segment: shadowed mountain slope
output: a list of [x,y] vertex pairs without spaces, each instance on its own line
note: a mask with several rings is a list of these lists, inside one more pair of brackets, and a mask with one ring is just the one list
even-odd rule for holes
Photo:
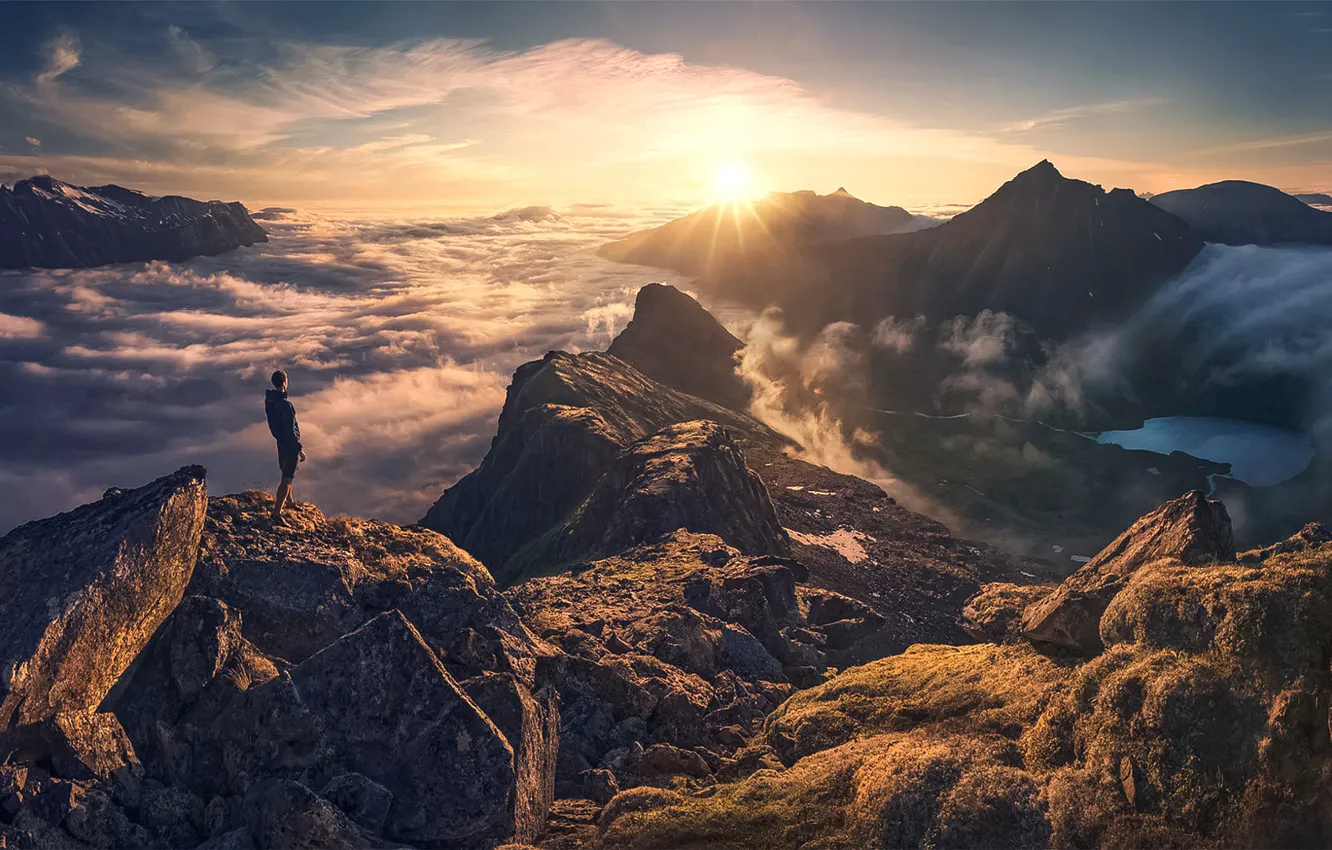
[[606,352],[623,360],[648,377],[679,390],[741,412],[748,408],[753,393],[736,372],[736,356],[744,345],[691,297],[668,285],[652,283],[641,288],[637,295],[633,319],[612,342]]
[[676,269],[683,272],[703,275],[749,257],[767,253],[784,255],[804,246],[876,234],[895,233],[930,225],[933,221],[914,216],[899,206],[882,207],[856,199],[844,189],[824,196],[811,191],[772,193],[755,202],[722,202],[650,230],[637,232],[600,248],[599,255],[620,262]]
[[1231,180],[1206,185],[1192,189],[1167,192],[1153,196],[1151,203],[1178,216],[1189,224],[1205,241],[1233,245],[1332,244],[1332,213],[1314,209],[1310,203],[1269,186],[1245,181]]
[[45,175],[17,182],[12,189],[0,185],[0,268],[72,268],[154,260],[181,261],[195,256],[219,254],[235,248],[267,241],[267,235],[241,203],[203,202],[179,196],[154,197],[113,185],[88,188],[74,186]]

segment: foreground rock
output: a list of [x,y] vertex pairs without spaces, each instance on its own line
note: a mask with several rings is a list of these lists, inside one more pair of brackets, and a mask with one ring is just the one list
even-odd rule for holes
[[289,514],[289,527],[274,526],[268,516],[272,497],[257,490],[211,500],[191,593],[218,599],[242,614],[244,635],[263,652],[293,662],[301,661],[385,611],[399,608],[460,681],[486,671],[512,672],[531,686],[535,655],[542,651],[499,592],[488,570],[444,536],[422,528],[404,528],[381,522],[327,517],[314,506],[302,503]]
[[1325,775],[1332,763],[1326,720],[1332,685],[1326,662],[1332,628],[1332,557],[1323,549],[1274,555],[1255,567],[1215,562],[1202,568],[1164,557],[1136,570],[1100,618],[1104,653],[1084,663],[1047,658],[1028,646],[922,647],[847,672],[789,700],[766,722],[764,739],[788,765],[695,795],[650,796],[631,790],[612,800],[602,816],[603,844],[609,847],[802,847],[814,842],[827,847],[1248,846],[1325,846],[1330,839]]
[[653,283],[643,287],[637,294],[633,319],[612,342],[607,353],[627,362],[644,375],[666,385],[734,410],[745,411],[751,402],[752,391],[737,373],[737,354],[745,346],[691,297],[668,285]]
[[1022,635],[1033,641],[1062,646],[1091,655],[1101,650],[1100,625],[1102,613],[1138,569],[1156,560],[1170,557],[1190,566],[1233,561],[1236,553],[1230,519],[1221,502],[1207,500],[1199,490],[1166,503],[1142,518],[1046,597],[1029,605],[1023,614]]
[[202,202],[178,196],[154,197],[113,185],[89,188],[74,186],[47,176],[39,176],[17,182],[12,189],[0,185],[0,268],[72,268],[154,260],[181,261],[195,256],[219,254],[239,247],[267,241],[267,236],[240,203]]
[[110,490],[101,500],[61,515],[21,526],[0,539],[0,731],[49,719],[62,712],[94,711],[181,598],[193,572],[207,500],[202,467],[186,467],[136,490]]
[[384,836],[398,842],[460,844],[487,836],[512,836],[516,781],[513,750],[501,732],[452,679],[416,631],[398,611],[385,613],[273,680],[249,691],[221,719],[225,766],[233,784],[260,777],[297,781],[308,788],[324,788],[339,777],[357,773],[387,789],[391,799],[382,826]]

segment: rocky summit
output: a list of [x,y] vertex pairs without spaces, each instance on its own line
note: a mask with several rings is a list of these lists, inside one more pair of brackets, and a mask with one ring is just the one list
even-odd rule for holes
[[[331,516],[303,503],[274,525],[269,494],[253,491],[209,498],[203,469],[190,466],[136,489],[110,489],[101,500],[0,537],[0,847],[309,848],[863,848],[867,847],[1324,846],[1332,843],[1328,719],[1332,698],[1332,533],[1316,522],[1285,541],[1238,553],[1226,507],[1196,491],[1161,504],[1073,574],[955,537],[943,525],[905,510],[872,483],[796,459],[797,446],[741,412],[694,395],[729,364],[735,349],[721,343],[710,357],[681,358],[653,378],[615,354],[554,352],[517,370],[487,459],[442,496],[418,527]],[[655,313],[618,349],[650,371],[669,336],[645,332]],[[683,294],[656,292],[638,306],[703,322]]]
[[268,237],[241,203],[203,202],[179,196],[154,197],[118,186],[80,187],[44,175],[17,182],[12,188],[0,186],[0,268],[74,268],[156,260],[180,261],[199,255],[215,255],[240,247],[268,241]]

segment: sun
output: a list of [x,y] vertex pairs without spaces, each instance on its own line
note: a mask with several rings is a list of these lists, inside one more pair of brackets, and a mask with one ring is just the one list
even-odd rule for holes
[[714,171],[712,190],[715,202],[736,202],[750,200],[754,191],[754,183],[752,171],[743,163],[731,161],[719,163]]

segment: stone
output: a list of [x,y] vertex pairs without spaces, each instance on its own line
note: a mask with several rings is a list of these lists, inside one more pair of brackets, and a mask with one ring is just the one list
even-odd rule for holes
[[684,775],[699,778],[711,775],[712,771],[702,756],[695,752],[664,743],[658,743],[645,749],[641,761],[642,769],[650,773],[661,775]]
[[296,781],[275,780],[257,788],[246,801],[250,816],[249,832],[254,836],[256,846],[264,848],[319,848],[323,850],[368,850],[385,847],[384,843],[360,828],[335,806]]
[[621,791],[615,775],[611,771],[602,769],[590,769],[579,774],[583,796],[603,805]]
[[[321,788],[339,774],[359,773],[387,788],[394,796],[381,834],[395,842],[456,844],[511,835],[514,829],[515,766],[513,750],[503,735],[450,676],[413,626],[396,610],[381,615],[292,668],[289,673],[246,692],[221,718],[227,772],[237,782],[287,778]],[[261,846],[268,843],[257,827],[254,832]]]
[[996,643],[1011,643],[1022,639],[1020,630],[1023,614],[1027,606],[1049,594],[1053,588],[1045,584],[1020,585],[1008,582],[991,582],[982,586],[979,592],[966,601],[961,614],[961,624],[964,631],[977,641]]
[[336,806],[355,823],[370,832],[377,834],[381,832],[393,800],[393,793],[380,784],[359,773],[347,773],[335,777],[321,790],[320,795]]
[[1049,594],[1025,608],[1022,621],[1022,635],[1033,642],[1062,646],[1087,655],[1101,652],[1100,621],[1107,606],[1140,567],[1161,559],[1173,559],[1189,567],[1234,561],[1236,554],[1230,519],[1222,502],[1209,500],[1199,491],[1193,491],[1148,513]]
[[534,841],[542,831],[555,796],[555,786],[559,747],[560,716],[557,696],[552,687],[546,685],[535,696],[511,674],[495,674],[479,676],[462,683],[466,693],[501,731],[514,751],[516,782],[514,797],[514,837],[516,841]]
[[135,490],[127,490],[58,516],[25,524],[0,538],[0,730],[48,719],[63,711],[94,711],[182,597],[192,575],[206,508],[205,470],[192,465]]

